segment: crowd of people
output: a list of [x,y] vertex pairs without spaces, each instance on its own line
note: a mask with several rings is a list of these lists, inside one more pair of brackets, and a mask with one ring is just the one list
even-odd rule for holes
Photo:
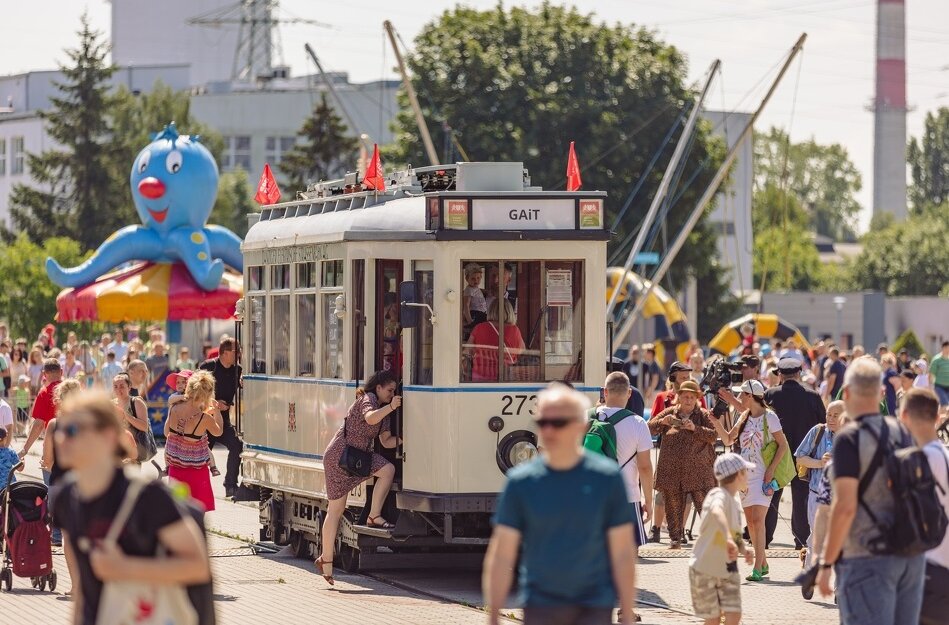
[[[493,534],[485,562],[483,584],[490,622],[496,623],[518,566],[526,623],[611,624],[613,608],[619,603],[621,623],[639,620],[633,612],[635,547],[662,540],[662,526],[667,527],[670,549],[680,549],[693,538],[684,528],[692,505],[701,521],[690,559],[690,584],[695,614],[708,625],[741,622],[739,555],[752,567],[744,580],[759,584],[771,575],[767,554],[778,519],[778,506],[785,491],[791,492],[791,530],[803,571],[797,578],[804,600],[812,599],[815,588],[838,603],[843,625],[949,623],[949,453],[938,435],[949,409],[949,340],[932,360],[879,347],[875,356],[820,340],[806,353],[792,342],[762,346],[751,340],[735,356],[742,381],[713,395],[699,385],[706,356],[698,350],[671,364],[663,383],[654,346],[633,347],[628,361],[605,379],[599,404],[591,409],[585,395],[557,382],[539,394],[535,420],[541,456],[508,472],[508,481],[498,501]],[[637,394],[652,411],[633,410]],[[658,446],[658,460],[653,467],[649,451]]]
[[[172,585],[188,596],[187,622],[214,623],[214,613],[202,514],[215,508],[210,476],[219,474],[210,451],[216,442],[228,447],[226,494],[231,497],[237,485],[242,446],[229,416],[240,380],[236,340],[225,336],[210,357],[196,366],[183,348],[175,367],[171,367],[159,333],[151,333],[151,356],[143,361],[136,343],[124,343],[121,330],[101,338],[107,364],[98,369],[96,356],[77,360],[75,348],[84,347],[71,332],[61,351],[48,339],[32,349],[42,354],[38,388],[33,393],[28,379],[9,393],[17,408],[16,416],[5,399],[0,399],[0,490],[7,487],[8,478],[40,441],[43,482],[49,487],[49,507],[52,521],[51,546],[62,546],[73,583],[74,623],[96,624],[101,602],[116,602],[106,590],[112,582]],[[169,397],[164,425],[165,447],[161,457],[153,432],[153,414],[143,397],[147,389],[159,379],[177,391]],[[126,469],[153,462],[160,475],[186,486],[190,496],[183,499],[162,482],[133,477]],[[19,453],[11,448],[17,432],[25,439]],[[19,359],[15,357],[3,372],[14,376]],[[90,381],[88,372],[97,371],[100,377]],[[109,611],[125,609],[110,604]]]

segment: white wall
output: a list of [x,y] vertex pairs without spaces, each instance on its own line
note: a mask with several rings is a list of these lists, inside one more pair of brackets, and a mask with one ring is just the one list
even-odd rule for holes
[[[715,198],[716,205],[708,221],[717,232],[720,263],[731,271],[730,289],[735,293],[747,292],[755,288],[752,282],[753,269],[752,264],[753,240],[751,216],[753,176],[753,141],[750,134],[740,146],[728,183]],[[715,134],[725,138],[728,148],[735,144],[751,115],[746,113],[714,111],[706,110],[701,115],[712,123]]]
[[24,145],[26,153],[36,153],[52,147],[53,143],[48,137],[43,128],[42,120],[35,114],[30,113],[13,117],[0,116],[0,145],[5,141],[6,157],[6,162],[4,170],[0,175],[0,221],[9,226],[9,196],[14,184],[23,183],[33,184],[30,178],[28,168],[24,162],[24,173],[16,175],[12,174],[13,160],[13,137],[24,137]]
[[214,28],[187,24],[188,20],[210,11],[235,4],[234,0],[163,0],[159,3],[152,0],[112,0],[112,58],[115,65],[191,64],[189,86],[230,79],[237,42],[238,24],[229,24]]

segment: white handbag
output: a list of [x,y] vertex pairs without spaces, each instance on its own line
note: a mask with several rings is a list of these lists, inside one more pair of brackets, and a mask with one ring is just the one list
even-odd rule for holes
[[[180,585],[152,584],[145,582],[114,581],[104,583],[95,625],[198,625],[198,616],[184,587]],[[129,518],[142,490],[147,482],[140,479],[132,479],[124,498],[104,540],[116,544],[121,533]],[[160,545],[158,559],[164,556],[164,550]]]

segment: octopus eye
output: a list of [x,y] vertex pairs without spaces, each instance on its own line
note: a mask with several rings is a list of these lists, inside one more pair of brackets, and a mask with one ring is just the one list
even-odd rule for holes
[[174,174],[181,170],[182,162],[182,155],[180,151],[174,150],[168,154],[166,161],[166,168],[169,173]]
[[143,173],[148,166],[150,159],[150,151],[146,150],[141,155],[139,160],[137,170],[139,174]]

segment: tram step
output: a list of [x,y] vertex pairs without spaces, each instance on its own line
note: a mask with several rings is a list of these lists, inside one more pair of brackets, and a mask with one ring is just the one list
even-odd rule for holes
[[354,525],[353,528],[354,533],[372,536],[380,538],[391,538],[393,534],[392,530],[368,526],[369,525]]

